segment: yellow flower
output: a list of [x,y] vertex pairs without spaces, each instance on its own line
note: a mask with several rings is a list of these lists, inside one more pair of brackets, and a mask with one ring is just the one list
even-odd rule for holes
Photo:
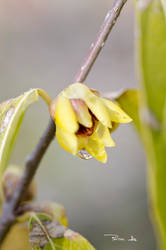
[[97,91],[91,90],[85,85],[81,83],[74,83],[60,93],[56,99],[51,103],[50,110],[51,115],[56,124],[56,134],[59,144],[65,149],[74,155],[79,154],[80,150],[85,150],[94,157],[98,160],[104,163],[107,161],[107,154],[104,147],[111,147],[116,146],[109,133],[120,123],[127,123],[131,121],[131,119],[121,108],[111,101],[101,97]]

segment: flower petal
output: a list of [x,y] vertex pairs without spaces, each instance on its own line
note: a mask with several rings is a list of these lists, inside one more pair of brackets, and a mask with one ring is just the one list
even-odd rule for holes
[[101,153],[99,153],[101,154],[97,156],[96,159],[101,162],[104,163],[108,162],[107,161],[107,154],[105,150]]
[[89,137],[88,142],[85,148],[90,154],[98,160],[104,163],[107,161],[107,154],[105,150],[104,145],[101,140],[99,140],[97,136],[96,137],[94,133],[93,135]]
[[88,145],[87,143],[86,149],[93,157],[100,161],[104,163],[106,163],[107,159],[107,154],[105,150],[103,145],[99,143],[98,144],[95,140],[91,139],[90,141],[89,139]]
[[85,148],[88,143],[88,136],[77,135],[78,144],[78,148],[79,152],[80,150],[85,149]]
[[75,155],[78,151],[78,144],[77,137],[74,133],[70,133],[62,129],[58,126],[56,126],[56,136],[59,143],[64,149],[71,153]]
[[132,121],[132,119],[117,105],[111,101],[107,99],[99,97],[109,110],[111,122],[112,121],[119,123],[127,123]]
[[87,86],[81,83],[77,83],[70,85],[68,88],[63,91],[64,96],[71,99],[72,98],[79,98],[83,100],[91,111],[96,117],[97,119],[103,123],[103,125],[107,126],[107,127],[111,128],[112,126],[110,118],[109,110],[108,109],[101,100],[100,97],[96,96]]
[[71,104],[70,100],[65,97],[64,96],[60,94],[57,98],[58,98],[56,102],[55,119],[56,124],[62,129],[63,129],[71,133],[75,133],[78,130],[79,126],[77,122],[77,119]]
[[115,143],[112,138],[110,134],[110,132],[108,128],[99,122],[98,123],[96,127],[95,133],[97,133],[98,139],[99,137],[101,141],[102,139],[102,141],[104,145],[104,146],[109,147],[114,147],[115,145]]
[[92,118],[90,114],[87,106],[83,100],[79,99],[70,99],[72,106],[76,114],[78,122],[82,125],[88,128],[91,128],[93,124],[92,122]]
[[112,125],[109,112],[108,108],[103,104],[99,98],[99,97],[94,96],[96,97],[92,98],[88,98],[87,96],[86,101],[86,102],[88,106],[91,111],[95,116],[103,125],[107,127],[112,128]]
[[63,91],[63,95],[70,99],[76,98],[76,99],[80,98],[79,99],[85,100],[85,99],[87,95],[91,95],[92,92],[90,90],[87,86],[81,83],[75,83],[70,85],[68,85],[70,86]]

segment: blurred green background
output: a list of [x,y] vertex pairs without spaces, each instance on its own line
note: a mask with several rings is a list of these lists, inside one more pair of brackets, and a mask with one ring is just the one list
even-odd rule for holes
[[[146,166],[145,157],[140,140],[131,125],[122,125],[113,136],[117,146],[108,151],[108,162],[105,166],[94,160],[84,161],[74,157],[65,151],[54,141],[45,156],[37,175],[38,189],[38,199],[57,201],[65,206],[68,215],[70,228],[80,233],[89,239],[97,249],[106,250],[151,250],[156,249],[156,245],[153,232],[148,213],[148,202],[146,190]],[[106,13],[111,6],[112,1],[104,0],[79,1],[75,0],[46,0],[0,0],[0,102],[19,95],[30,88],[39,87],[44,89],[54,98],[62,89],[72,82],[72,80],[96,35]],[[124,88],[136,88],[134,49],[134,7],[131,1],[128,1],[103,51],[92,70],[86,82],[90,87],[103,92],[114,91]],[[46,105],[40,100],[40,104],[36,104],[28,110],[12,153],[11,162],[23,166],[25,157],[32,151],[47,124],[49,116]],[[126,242],[113,242],[111,237],[104,237],[105,233],[116,234],[126,239]],[[132,235],[136,238],[138,242],[128,242],[127,239]]]

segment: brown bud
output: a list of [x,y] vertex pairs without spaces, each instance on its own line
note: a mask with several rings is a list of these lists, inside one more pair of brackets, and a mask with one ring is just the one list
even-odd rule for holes
[[[23,173],[22,169],[21,169],[16,166],[10,166],[5,172],[2,179],[2,197],[5,201],[9,201],[12,197],[14,192],[15,192],[16,188],[18,185],[21,179]],[[36,196],[36,185],[34,181],[33,180],[29,187],[24,197],[23,201],[29,201],[33,200]]]

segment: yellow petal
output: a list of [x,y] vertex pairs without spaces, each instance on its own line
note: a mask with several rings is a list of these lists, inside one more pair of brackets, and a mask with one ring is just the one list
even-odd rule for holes
[[75,133],[78,130],[79,126],[77,122],[77,119],[72,107],[70,100],[65,97],[61,94],[60,94],[56,102],[55,119],[56,124],[62,129],[63,129],[71,133]]
[[98,139],[99,137],[101,141],[102,139],[102,141],[104,145],[104,146],[109,147],[114,147],[115,145],[115,144],[110,134],[110,132],[108,128],[99,122],[98,123],[96,127],[96,131],[95,132],[97,133]]
[[97,160],[103,163],[106,163],[107,161],[107,154],[105,150],[104,152],[96,157]]
[[101,141],[89,137],[88,144],[86,146],[86,150],[94,157],[98,160],[104,163],[106,163],[107,159],[107,154],[104,147],[103,143],[101,143]]
[[78,151],[83,150],[81,149],[85,149],[85,148],[88,143],[88,136],[77,135],[78,145]]
[[65,96],[68,98],[79,98],[83,100],[91,111],[96,117],[97,119],[103,123],[103,125],[104,125],[110,128],[112,127],[110,117],[109,111],[108,109],[101,100],[100,97],[96,96],[87,86],[81,83],[75,83],[71,85],[68,88],[63,91],[64,96]]
[[111,122],[112,121],[119,123],[127,123],[132,121],[132,119],[117,105],[111,101],[104,98],[99,97],[109,110]]
[[79,99],[72,99],[70,100],[73,108],[76,114],[78,122],[84,126],[88,128],[91,128],[93,124],[92,122],[92,118],[90,114],[87,106],[83,100]]
[[70,99],[74,98],[78,98],[84,100],[85,100],[86,96],[91,94],[91,92],[89,88],[85,85],[81,83],[75,83],[70,85],[68,85],[70,86],[63,91],[63,95]]
[[99,98],[99,97],[94,96],[96,97],[92,98],[87,97],[86,99],[86,102],[88,106],[91,111],[100,122],[104,125],[110,128],[112,128],[112,125],[110,117],[108,108],[103,104]]
[[74,133],[70,133],[62,129],[58,126],[56,126],[56,136],[59,143],[64,149],[73,154],[76,154],[78,151],[78,146],[77,137]]

